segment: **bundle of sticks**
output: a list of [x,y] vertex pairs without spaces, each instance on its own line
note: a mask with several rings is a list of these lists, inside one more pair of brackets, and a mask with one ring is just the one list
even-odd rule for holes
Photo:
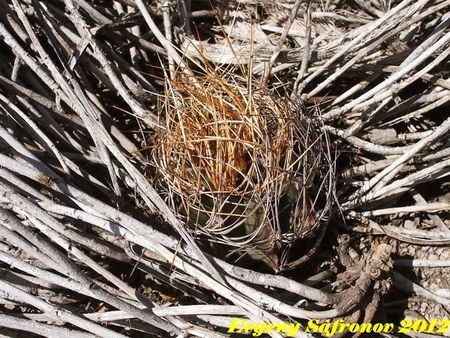
[[[295,320],[303,323],[309,319],[369,322],[385,310],[383,300],[394,288],[413,291],[407,297],[418,296],[449,309],[449,295],[420,286],[422,280],[404,276],[405,266],[437,267],[448,274],[448,259],[443,249],[438,260],[416,255],[391,263],[403,242],[415,247],[444,248],[450,244],[449,214],[450,116],[448,112],[450,35],[449,1],[324,1],[243,1],[210,2],[120,0],[105,2],[78,0],[0,0],[0,301],[0,333],[9,336],[24,331],[43,336],[104,337],[143,336],[181,336],[225,337],[233,317],[244,317],[253,322],[276,323]],[[200,240],[158,182],[154,149],[165,126],[164,105],[169,94],[167,83],[181,75],[184,84],[195,83],[207,62],[239,75],[241,66],[251,70],[248,78],[269,94],[300,105],[317,119],[316,132],[328,139],[326,173],[334,173],[326,188],[330,211],[307,251],[294,246],[298,260],[291,271],[277,274],[262,264],[224,256]],[[279,338],[279,331],[268,334]],[[176,98],[170,106],[177,109]]]

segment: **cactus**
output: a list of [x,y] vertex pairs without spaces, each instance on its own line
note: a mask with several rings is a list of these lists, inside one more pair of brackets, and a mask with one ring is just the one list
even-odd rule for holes
[[269,91],[257,87],[248,74],[239,76],[229,70],[223,71],[206,67],[205,75],[189,79],[190,85],[180,77],[167,83],[167,92],[171,95],[165,98],[162,120],[164,124],[154,139],[153,161],[161,176],[160,184],[169,197],[167,202],[186,222],[192,232],[229,246],[231,250],[246,253],[251,257],[263,261],[276,270],[285,249],[315,227],[314,206],[310,196],[312,183],[320,167],[323,150],[323,134],[317,130],[318,123],[314,116],[308,116],[287,100],[277,97]]

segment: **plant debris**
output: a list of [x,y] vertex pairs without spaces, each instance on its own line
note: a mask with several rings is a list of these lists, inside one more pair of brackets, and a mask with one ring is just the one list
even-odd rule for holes
[[[426,319],[427,334],[442,335],[438,330],[449,314],[450,174],[450,67],[450,0],[294,1],[288,0],[170,1],[0,0],[0,307],[0,336],[135,337],[227,336],[233,317],[256,323],[327,323],[393,323],[395,337],[405,323]],[[346,327],[334,336],[360,336]],[[298,330],[301,338],[321,334]],[[410,329],[405,335],[425,336]],[[281,337],[275,331],[266,334]]]

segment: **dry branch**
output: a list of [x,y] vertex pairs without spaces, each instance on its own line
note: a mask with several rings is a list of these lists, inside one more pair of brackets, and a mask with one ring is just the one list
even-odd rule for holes
[[[137,335],[223,337],[233,316],[264,323],[297,320],[305,324],[308,318],[370,322],[378,309],[391,310],[384,300],[392,296],[391,284],[448,309],[448,286],[438,285],[439,277],[425,281],[404,272],[408,267],[448,275],[449,217],[450,120],[449,111],[450,0],[390,1],[229,1],[217,4],[207,1],[128,1],[99,2],[84,0],[0,0],[0,327],[48,336],[120,337]],[[391,255],[405,255],[404,242],[411,257],[392,260]],[[429,258],[419,253],[424,248],[437,254]]]

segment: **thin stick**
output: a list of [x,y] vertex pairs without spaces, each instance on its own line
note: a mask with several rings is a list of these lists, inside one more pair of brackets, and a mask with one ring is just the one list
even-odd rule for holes
[[[285,25],[281,36],[274,51],[273,51],[268,63],[264,70],[264,74],[262,80],[263,84],[267,83],[267,81],[274,63],[278,57],[280,53],[292,24],[296,16],[301,4],[305,0],[296,0],[290,15]],[[309,0],[308,1],[309,4]]]
[[27,293],[0,279],[0,289],[7,293],[9,299],[29,304],[39,309],[44,312],[56,321],[61,320],[65,321],[88,331],[101,337],[125,338],[126,336],[123,335],[87,320],[68,311],[60,307],[56,307],[49,303]]

